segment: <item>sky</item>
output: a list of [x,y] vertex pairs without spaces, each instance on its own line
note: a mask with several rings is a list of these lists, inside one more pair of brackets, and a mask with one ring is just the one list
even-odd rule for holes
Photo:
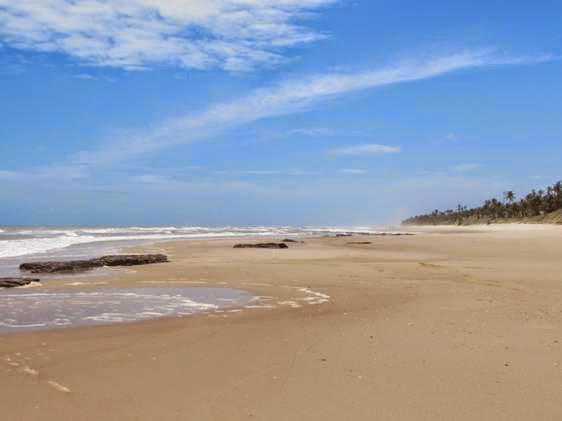
[[412,214],[464,205],[473,206],[508,189],[523,194],[532,188],[542,188],[562,178],[562,35],[560,2],[393,0],[0,0],[0,224],[41,225],[376,225],[396,223]]

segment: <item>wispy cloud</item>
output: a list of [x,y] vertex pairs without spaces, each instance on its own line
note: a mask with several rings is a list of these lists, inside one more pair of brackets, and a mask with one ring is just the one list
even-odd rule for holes
[[2,46],[0,42],[0,75],[15,76],[24,73],[26,66],[28,62],[24,57],[18,54],[13,54],[2,51]]
[[72,76],[77,79],[88,80],[95,80],[98,78],[88,73],[80,73]]
[[249,175],[263,176],[268,175],[278,175],[283,174],[283,171],[277,170],[244,170],[240,171],[237,171],[236,174]]
[[197,69],[221,68],[230,71],[246,71],[258,65],[271,65],[284,61],[283,48],[320,40],[326,36],[300,24],[312,14],[308,13],[338,1],[338,0],[158,0],[46,0],[40,1],[18,0],[0,0],[0,40],[14,48],[64,53],[84,63],[103,66],[111,66],[131,70],[162,64]]
[[19,172],[13,171],[0,170],[0,180],[8,180],[18,178],[20,174]]
[[315,175],[319,172],[307,171],[296,168],[291,168],[289,169],[284,169],[276,170],[278,169],[268,170],[250,170],[228,171],[219,171],[215,173],[218,174],[244,175],[254,176],[272,176],[279,175],[292,176],[296,176]]
[[450,170],[456,172],[460,173],[464,173],[474,171],[479,169],[482,167],[481,164],[475,163],[463,163],[455,165],[449,167]]
[[457,141],[458,139],[458,137],[456,133],[452,132],[448,133],[445,138],[446,140],[447,141],[453,143]]
[[98,81],[110,83],[114,83],[117,82],[117,79],[108,76],[102,75],[95,75],[88,73],[78,73],[71,76],[74,78],[86,81]]
[[348,168],[350,169],[340,169],[336,171],[341,174],[355,175],[359,175],[364,174],[368,171],[360,169],[352,169]]
[[400,153],[401,148],[397,146],[393,146],[377,144],[359,144],[333,149],[328,152],[334,155],[378,155],[393,154]]
[[369,135],[363,131],[355,130],[336,129],[328,127],[305,127],[291,130],[287,133],[287,136],[293,135],[311,137],[366,137]]
[[140,175],[134,176],[130,178],[130,182],[137,184],[164,184],[172,182],[173,180],[172,178],[166,175],[160,174],[142,174]]
[[0,170],[0,179],[12,179],[41,180],[47,180],[58,181],[63,180],[67,181],[84,179],[88,177],[89,171],[86,166],[75,164],[59,164],[57,165],[47,166],[31,168],[26,170],[18,171],[4,171]]
[[[101,150],[85,151],[74,157],[75,162],[90,164],[100,164],[118,161],[136,155],[175,145],[189,143],[206,139],[226,129],[251,123],[259,120],[307,111],[313,106],[354,92],[402,83],[432,78],[456,71],[499,65],[528,64],[547,59],[546,57],[528,58],[509,57],[486,50],[468,51],[445,55],[404,60],[394,64],[363,72],[318,74],[285,80],[265,88],[258,89],[247,95],[232,101],[215,104],[199,112],[195,112],[170,121],[137,136],[130,135],[112,142]],[[399,152],[395,149],[386,149],[375,146],[364,146],[366,152]]]

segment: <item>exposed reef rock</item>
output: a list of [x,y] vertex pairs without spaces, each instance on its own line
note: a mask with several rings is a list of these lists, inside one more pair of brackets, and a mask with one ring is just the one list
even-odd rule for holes
[[112,255],[86,260],[62,261],[52,261],[38,262],[22,263],[19,268],[23,271],[28,271],[32,273],[53,273],[62,272],[73,273],[106,266],[130,266],[168,262],[167,256],[162,254],[148,254],[146,255]]
[[274,249],[288,249],[288,248],[287,244],[283,243],[259,243],[255,244],[238,244],[234,245],[234,248],[255,248]]
[[282,242],[285,243],[304,243],[304,241],[301,241],[293,239],[283,239]]
[[11,277],[0,277],[0,288],[11,288],[29,285],[30,284],[34,282],[39,282],[40,280],[36,278],[31,278]]
[[99,257],[101,258],[92,259],[92,261],[101,265],[102,266],[128,266],[150,264],[159,263],[163,263],[168,262],[167,256],[163,254],[147,254],[145,255],[114,255]]
[[406,232],[340,232],[342,233],[328,234],[323,236],[326,238],[334,237],[338,238],[344,237],[365,236],[412,236],[416,233]]

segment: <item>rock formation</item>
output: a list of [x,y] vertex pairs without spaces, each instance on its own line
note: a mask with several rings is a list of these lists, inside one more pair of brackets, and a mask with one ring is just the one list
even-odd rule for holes
[[24,286],[29,284],[33,282],[39,282],[40,280],[36,278],[31,278],[11,277],[0,277],[0,288],[10,288]]
[[78,272],[100,267],[109,266],[128,266],[149,264],[158,263],[163,263],[168,261],[167,255],[159,254],[149,254],[145,255],[112,255],[86,260],[62,261],[50,261],[38,262],[22,263],[19,268],[23,271],[28,271],[32,273],[46,273],[69,272],[69,273]]
[[283,243],[259,243],[255,244],[238,244],[234,245],[234,248],[258,248],[277,249],[288,249],[288,248],[287,244]]

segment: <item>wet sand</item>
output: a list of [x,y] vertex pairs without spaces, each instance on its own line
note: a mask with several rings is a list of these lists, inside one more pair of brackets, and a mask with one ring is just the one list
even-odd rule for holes
[[[145,248],[141,251],[167,253],[172,263],[113,271],[109,278],[81,277],[80,282],[119,288],[206,286],[244,289],[262,297],[261,301],[239,311],[145,321],[136,323],[17,334],[0,335],[0,402],[3,420],[313,420],[562,420],[562,229],[472,227],[468,229],[442,228],[412,237],[370,237],[307,239],[304,244],[291,244],[289,250],[231,249],[235,240],[169,242]],[[49,290],[86,288],[67,277],[47,280]],[[351,241],[368,241],[372,244],[346,244]]]
[[176,288],[172,287],[154,288],[149,287],[139,288],[88,288],[84,291],[50,291],[47,287],[35,288],[27,288],[16,288],[9,291],[2,291],[0,295],[0,333],[27,332],[37,330],[48,330],[82,326],[131,322],[164,317],[173,317],[189,316],[197,313],[222,311],[252,304],[256,298],[246,291],[224,288],[186,287]]

